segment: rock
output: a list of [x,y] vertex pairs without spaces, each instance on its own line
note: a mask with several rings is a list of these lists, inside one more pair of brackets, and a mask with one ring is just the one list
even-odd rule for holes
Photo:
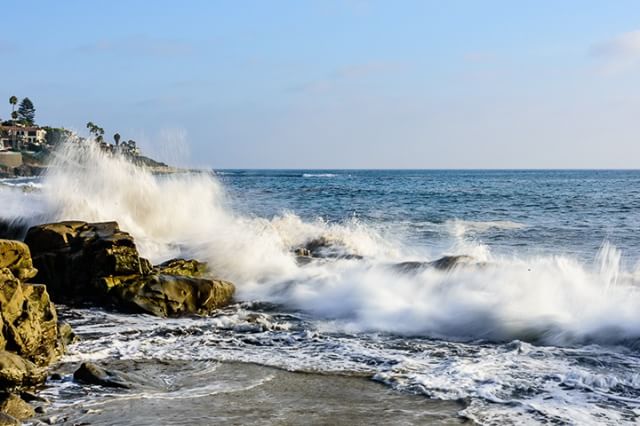
[[39,365],[46,365],[58,358],[62,350],[58,340],[57,314],[44,285],[36,284],[23,284],[13,276],[9,270],[5,268],[0,270],[0,319],[3,324],[3,332],[0,341],[0,349],[6,348]]
[[33,387],[44,383],[46,376],[46,370],[25,359],[14,353],[6,351],[0,351],[0,388],[5,389],[14,389],[20,387]]
[[343,242],[322,236],[308,241],[302,246],[294,248],[293,252],[297,257],[299,263],[303,264],[308,261],[299,259],[310,258],[322,258],[345,259],[362,259],[363,257],[357,254],[349,253]]
[[475,262],[473,257],[465,255],[456,255],[452,256],[445,256],[434,261],[428,262],[414,261],[410,261],[393,264],[392,267],[397,271],[406,273],[419,271],[425,269],[432,268],[444,271],[448,271],[462,265],[479,264]]
[[33,401],[45,403],[51,402],[47,399],[39,396],[34,393],[26,391],[22,391],[21,393],[20,391],[20,396],[24,401],[29,402],[33,402]]
[[[28,246],[18,241],[0,240],[0,390],[17,390],[34,387],[43,384],[46,379],[46,366],[58,359],[65,349],[61,341],[58,327],[56,309],[50,300],[46,287],[41,284],[24,283],[38,272],[33,266]],[[22,406],[17,405],[21,399],[8,396],[3,401],[0,408],[12,416],[20,419],[25,418],[27,410],[32,415],[32,409],[26,403]]]
[[127,233],[120,230],[116,222],[109,222],[89,224],[85,222],[68,221],[31,227],[28,231],[25,240],[32,252],[33,261],[39,271],[37,280],[46,283],[54,300],[69,302],[98,297],[88,285],[96,277],[132,274],[143,274],[149,272],[149,262],[140,258],[132,237]]
[[301,257],[311,257],[312,253],[308,248],[304,247],[300,247],[296,249],[295,248],[294,253],[295,255]]
[[37,226],[29,229],[25,241],[32,251],[34,266],[40,270],[36,278],[46,283],[54,299],[71,305],[89,303],[99,306],[146,312],[163,317],[190,314],[206,315],[231,302],[235,289],[232,283],[215,279],[205,278],[209,273],[207,264],[195,260],[173,259],[152,268],[148,260],[140,257],[132,237],[127,233],[120,230],[116,222],[92,223],[72,221]]
[[197,278],[206,276],[208,272],[208,264],[195,260],[173,259],[160,264],[157,268],[160,273],[167,275],[177,275]]
[[65,323],[58,323],[58,332],[59,340],[61,344],[65,349],[69,345],[77,341],[78,338],[69,324]]
[[27,280],[36,276],[37,271],[33,266],[29,248],[27,245],[19,241],[7,240],[0,240],[0,268],[8,268],[11,273],[19,280]]
[[121,388],[130,388],[130,385],[126,383],[118,374],[104,369],[90,362],[85,362],[75,371],[73,377],[76,382],[93,385],[98,385],[106,387]]
[[457,255],[453,256],[445,256],[432,262],[428,262],[430,266],[436,269],[443,270],[450,270],[460,265],[467,264],[471,264],[475,261],[472,256],[462,255]]
[[34,416],[35,412],[32,406],[30,405],[17,395],[13,394],[6,394],[0,398],[0,412],[7,414],[15,418],[20,420],[24,420]]
[[122,304],[132,310],[137,310],[163,317],[173,317],[188,314],[208,315],[216,309],[227,305],[231,302],[235,289],[231,283],[224,281],[199,278],[191,278],[186,276],[161,274],[151,274],[144,276],[116,277],[106,277],[102,279],[102,287],[104,292],[113,296]]
[[3,413],[0,412],[0,426],[19,426],[22,424],[19,420],[14,417],[7,414]]

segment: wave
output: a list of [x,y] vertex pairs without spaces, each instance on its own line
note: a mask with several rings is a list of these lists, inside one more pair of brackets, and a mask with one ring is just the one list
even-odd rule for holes
[[468,220],[455,219],[451,220],[446,220],[445,225],[451,234],[457,237],[463,237],[469,233],[478,234],[486,233],[486,232],[498,230],[517,230],[526,228],[526,224],[506,220],[502,221],[474,221]]
[[42,189],[42,183],[40,178],[28,177],[24,177],[22,178],[18,178],[0,179],[0,186],[3,186],[15,188],[24,188],[24,190],[37,190]]
[[337,174],[329,173],[306,173],[302,174],[302,177],[307,178],[332,178],[338,176]]
[[[435,254],[407,244],[393,232],[385,232],[372,224],[352,218],[342,223],[329,223],[321,220],[305,221],[293,213],[286,213],[270,219],[250,216],[232,210],[226,190],[215,177],[207,174],[156,176],[116,156],[107,155],[91,145],[66,144],[56,155],[46,176],[38,205],[47,220],[117,221],[135,237],[141,253],[155,262],[176,256],[194,256],[208,261],[217,275],[235,281],[239,299],[274,302],[311,314],[326,327],[352,332],[372,331],[464,341],[482,339],[497,341],[521,340],[556,345],[567,345],[591,343],[633,343],[640,338],[640,292],[640,270],[624,270],[620,251],[605,244],[595,262],[588,264],[568,256],[498,256],[482,243],[455,241],[450,251]],[[392,265],[406,261],[432,260],[444,254],[472,255],[477,262],[445,271],[431,268],[401,271]],[[292,250],[318,238],[328,242],[350,256],[314,260],[304,265],[299,264]],[[467,227],[517,229],[522,225],[514,222],[454,222]]]

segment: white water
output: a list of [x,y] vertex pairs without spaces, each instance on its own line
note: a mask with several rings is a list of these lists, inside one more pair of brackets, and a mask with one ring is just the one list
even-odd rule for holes
[[[129,163],[124,159],[105,154],[90,145],[67,144],[56,156],[44,181],[41,195],[10,194],[11,210],[23,215],[32,207],[50,220],[118,221],[122,229],[134,235],[142,254],[156,262],[178,255],[193,256],[209,261],[215,274],[237,283],[239,299],[273,301],[308,312],[322,319],[333,319],[336,327],[352,331],[379,331],[454,339],[531,340],[557,345],[591,342],[614,343],[637,339],[640,335],[640,273],[622,270],[619,251],[606,244],[592,266],[568,257],[550,256],[497,258],[485,245],[466,241],[460,227],[482,229],[493,226],[512,228],[522,226],[512,222],[488,223],[452,222],[451,253],[429,253],[383,236],[373,227],[353,219],[341,224],[329,224],[322,221],[304,222],[292,212],[271,219],[248,217],[231,209],[224,189],[216,178],[209,173],[156,176]],[[364,260],[319,261],[303,267],[297,265],[291,249],[317,237],[325,237],[346,253],[364,256]],[[425,260],[425,256],[439,256],[444,254],[465,254],[474,256],[482,265],[463,267],[447,272],[430,269],[402,274],[390,266],[396,261]]]
[[[243,308],[211,318],[158,321],[152,318],[87,312],[88,324],[74,324],[77,330],[95,337],[78,345],[69,360],[90,358],[229,359],[263,363],[291,369],[364,372],[389,385],[439,398],[474,398],[464,413],[482,422],[530,421],[538,416],[580,424],[629,422],[640,406],[637,356],[626,352],[635,350],[640,333],[640,268],[624,268],[619,250],[605,243],[596,259],[588,264],[566,256],[495,256],[487,246],[465,237],[491,228],[518,229],[525,225],[513,222],[446,222],[452,240],[446,251],[410,246],[394,235],[404,235],[350,218],[342,223],[306,222],[290,211],[273,218],[252,217],[232,209],[230,200],[218,180],[210,174],[157,176],[88,146],[68,145],[57,154],[40,191],[24,192],[20,189],[0,186],[1,218],[23,217],[32,223],[57,220],[118,221],[121,228],[133,234],[142,254],[157,262],[177,255],[192,256],[209,261],[217,275],[237,283],[237,299],[274,302],[301,311],[311,325],[264,316],[256,323]],[[361,255],[364,259],[323,259],[304,266],[297,265],[291,249],[319,236],[331,240],[342,253]],[[468,254],[479,262],[449,271],[422,269],[400,273],[392,264],[409,260],[433,260],[445,254]],[[476,342],[479,338],[505,343],[496,346],[446,342]],[[570,347],[588,344],[625,346],[609,349],[598,346]],[[553,345],[538,348],[522,341]],[[577,360],[585,358],[595,361],[584,364]],[[411,338],[385,336],[384,332]],[[172,331],[156,335],[159,328]],[[199,333],[179,333],[195,328]],[[367,333],[343,336],[335,333]],[[422,337],[442,338],[433,342]],[[398,350],[395,339],[403,339]]]

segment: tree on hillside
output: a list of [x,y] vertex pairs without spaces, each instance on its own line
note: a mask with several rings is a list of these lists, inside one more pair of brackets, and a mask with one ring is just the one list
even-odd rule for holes
[[100,143],[103,142],[104,129],[100,127],[92,122],[88,122],[86,125],[87,129],[89,129],[90,134],[94,135],[96,141]]
[[25,124],[29,125],[33,125],[35,121],[35,108],[31,100],[27,97],[22,100],[18,109],[18,115],[21,121]]
[[14,120],[14,121],[18,119],[18,113],[17,111],[13,111],[11,114],[12,120]]
[[115,133],[113,136],[115,143],[116,146],[119,146],[120,141],[121,137],[119,133]]

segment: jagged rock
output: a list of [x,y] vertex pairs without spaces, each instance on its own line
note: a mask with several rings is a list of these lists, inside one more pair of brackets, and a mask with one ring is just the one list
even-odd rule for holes
[[429,262],[411,261],[403,262],[394,264],[393,268],[401,272],[415,272],[424,269],[432,268],[444,271],[451,270],[461,265],[475,264],[475,260],[473,257],[465,255],[455,255],[453,256],[445,256],[434,261]]
[[32,387],[44,383],[46,376],[46,370],[25,359],[14,353],[2,350],[0,353],[0,388],[5,389],[12,389],[20,387]]
[[180,275],[151,274],[146,276],[104,277],[98,284],[102,291],[113,296],[130,309],[139,310],[163,317],[173,317],[188,314],[206,315],[221,307],[225,306],[231,302],[235,290],[233,284],[225,281],[197,278]]
[[123,388],[130,388],[130,385],[125,382],[117,373],[106,370],[90,362],[85,362],[75,371],[73,377],[76,382],[93,385],[98,385],[106,387]]
[[35,414],[34,408],[26,402],[20,397],[14,394],[6,394],[0,397],[0,412],[1,412],[19,420],[24,420],[34,416]]
[[310,258],[323,258],[346,259],[362,259],[363,257],[357,254],[351,253],[348,252],[344,244],[345,243],[322,236],[308,241],[302,246],[293,249],[293,253],[297,256],[298,264],[307,264]]
[[27,245],[19,241],[7,240],[0,240],[0,268],[6,268],[19,280],[27,280],[36,276],[37,271],[33,266],[29,248]]
[[455,267],[466,264],[471,264],[475,261],[473,257],[465,255],[457,255],[453,256],[445,256],[429,263],[431,267],[441,270],[450,270]]
[[36,284],[24,284],[15,278],[8,269],[0,269],[0,320],[3,332],[0,341],[0,349],[7,349],[15,352],[19,355],[39,365],[46,365],[50,363],[60,355],[62,350],[58,340],[57,314],[44,285]]
[[7,414],[3,413],[0,412],[0,426],[20,426],[21,422],[17,419],[14,417]]
[[157,270],[161,273],[167,275],[177,275],[195,278],[204,277],[208,272],[208,266],[206,263],[195,260],[175,259],[171,259],[171,260],[164,262],[157,267]]
[[94,278],[115,275],[142,274],[150,272],[149,262],[139,257],[133,238],[127,233],[120,230],[116,222],[109,222],[89,224],[85,222],[69,221],[36,226],[29,229],[25,241],[32,251],[33,262],[39,271],[36,279],[47,284],[53,298],[64,302],[83,300],[96,297],[88,285]]
[[[45,367],[57,359],[65,349],[61,341],[57,321],[57,314],[44,285],[26,283],[22,281],[35,277],[37,271],[33,266],[28,246],[18,241],[0,240],[0,389],[17,389],[36,386],[44,383],[46,376]],[[15,417],[17,413],[8,413]],[[12,404],[16,401],[8,400]]]
[[205,278],[208,272],[207,264],[193,260],[174,259],[152,268],[150,262],[139,255],[132,237],[127,233],[120,230],[116,222],[94,223],[72,221],[37,226],[30,229],[25,240],[32,250],[34,266],[40,271],[36,278],[48,285],[53,298],[71,304],[88,302],[100,306],[112,306],[123,309],[141,311],[164,317],[191,314],[205,315],[231,302],[235,288],[230,282]]
[[2,331],[0,335],[0,350],[8,350],[38,365],[47,365],[57,358],[61,353],[62,349],[58,339],[57,314],[44,285],[24,283],[21,281],[34,277],[37,271],[33,266],[28,246],[18,241],[0,240],[0,327]]

